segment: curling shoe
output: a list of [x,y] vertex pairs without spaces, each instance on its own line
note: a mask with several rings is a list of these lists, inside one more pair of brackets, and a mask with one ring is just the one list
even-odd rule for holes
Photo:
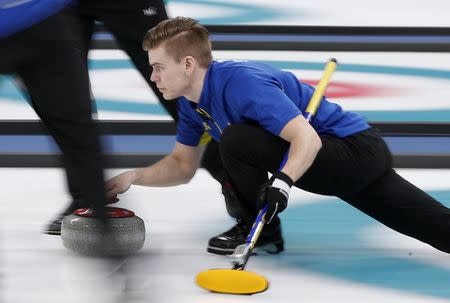
[[83,207],[83,202],[79,200],[73,200],[72,202],[63,212],[56,216],[56,218],[47,225],[43,232],[43,233],[51,235],[61,235],[61,231],[62,221],[66,216],[72,214],[72,212],[79,208]]
[[[236,225],[229,230],[210,239],[208,244],[207,251],[214,254],[223,255],[227,255],[232,254],[236,247],[244,243],[245,243],[247,237],[253,223],[249,223],[238,218]],[[277,218],[270,224],[264,226],[259,238],[252,253],[259,254],[263,253],[276,254],[282,252],[284,249],[284,242],[282,236],[281,225],[279,219]]]

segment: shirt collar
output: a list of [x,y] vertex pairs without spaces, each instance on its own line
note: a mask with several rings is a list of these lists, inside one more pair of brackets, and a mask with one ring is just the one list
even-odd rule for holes
[[212,90],[211,86],[213,85],[212,80],[212,75],[214,67],[216,61],[212,61],[209,65],[207,70],[205,76],[199,102],[197,105],[198,108],[203,108],[201,109],[207,110],[210,106],[211,101],[210,92]]

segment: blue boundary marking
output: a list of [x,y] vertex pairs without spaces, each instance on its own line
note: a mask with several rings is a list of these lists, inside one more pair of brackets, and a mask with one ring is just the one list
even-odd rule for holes
[[384,137],[384,139],[387,144],[392,152],[398,154],[450,154],[450,137],[404,137],[396,136],[394,137]]
[[131,102],[125,101],[127,102],[117,102],[116,100],[112,100],[102,98],[98,98],[96,101],[97,109],[115,112],[134,113],[148,114],[161,115],[168,115],[164,108],[158,103],[149,103]]
[[[211,40],[214,42],[290,42],[309,42],[346,43],[352,42],[355,43],[388,43],[392,44],[405,43],[433,43],[448,44],[450,41],[450,36],[446,35],[438,36],[400,36],[385,35],[374,36],[356,35],[342,35],[338,36],[332,35],[309,35],[267,34],[211,34]],[[99,40],[114,40],[113,35],[108,33],[95,33],[92,38]]]
[[355,110],[351,111],[359,114],[363,116],[369,121],[375,121],[384,122],[388,121],[403,122],[450,122],[450,110],[442,109],[430,110],[390,111],[357,111]]
[[[365,234],[361,231],[371,226],[381,224],[356,209],[336,198],[330,198],[317,203],[302,205],[291,205],[286,211],[281,214],[282,218],[287,250],[295,248],[296,255],[282,254],[268,262],[275,263],[277,267],[283,267],[294,268],[323,274],[365,285],[375,286],[418,294],[450,299],[450,269],[433,265],[424,264],[409,257],[409,252],[415,253],[407,247],[404,248],[405,258],[389,255],[389,251],[381,251],[364,245]],[[428,191],[430,195],[450,208],[450,189],[440,191]],[[302,254],[302,248],[309,249]],[[318,253],[310,253],[316,249]],[[383,247],[382,241],[379,246]]]
[[[175,141],[175,136],[153,135],[102,135],[105,152],[112,153],[169,153],[173,148]],[[450,154],[450,137],[402,137],[396,136],[394,137],[386,137],[384,138],[390,149],[393,153],[410,154]],[[0,152],[5,153],[50,153],[59,151],[50,136],[43,135],[0,135]]]
[[[167,154],[172,150],[175,143],[175,136],[157,135],[108,135],[106,136],[102,136],[102,143],[104,152],[111,153],[162,153]],[[40,153],[42,154],[60,152],[54,141],[50,136],[44,135],[0,135],[0,153]]]

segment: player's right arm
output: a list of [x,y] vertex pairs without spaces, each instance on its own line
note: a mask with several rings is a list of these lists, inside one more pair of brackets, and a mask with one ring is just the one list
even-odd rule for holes
[[111,179],[106,182],[106,195],[108,201],[115,201],[118,195],[128,190],[131,185],[137,185],[153,187],[164,187],[185,184],[191,180],[200,164],[201,157],[204,149],[203,144],[195,147],[176,142],[175,146],[172,152],[161,160],[150,166],[125,172]]

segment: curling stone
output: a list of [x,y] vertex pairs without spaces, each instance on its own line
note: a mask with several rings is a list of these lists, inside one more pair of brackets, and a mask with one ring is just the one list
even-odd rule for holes
[[94,218],[92,209],[88,208],[82,208],[74,211],[72,214],[65,217],[62,222],[61,235],[63,245],[67,248],[80,254],[94,256],[122,256],[130,254],[142,248],[145,241],[145,226],[143,220],[137,216],[131,211],[126,209],[113,207],[106,207],[106,218],[107,232],[104,233],[104,225],[95,218]]

